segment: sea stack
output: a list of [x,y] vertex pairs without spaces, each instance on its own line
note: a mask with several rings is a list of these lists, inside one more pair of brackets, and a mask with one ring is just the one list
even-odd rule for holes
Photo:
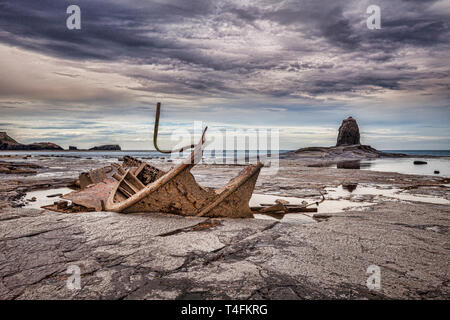
[[355,119],[350,116],[347,119],[343,120],[341,125],[339,129],[339,132],[336,146],[347,145],[353,145],[360,144],[360,137],[359,128],[357,123]]

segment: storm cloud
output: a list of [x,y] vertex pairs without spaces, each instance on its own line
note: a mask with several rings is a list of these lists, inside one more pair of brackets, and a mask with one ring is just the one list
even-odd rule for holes
[[[178,120],[191,116],[217,122],[217,117],[233,123],[244,120],[248,124],[264,125],[279,118],[278,126],[302,124],[300,120],[310,118],[317,126],[331,124],[352,113],[369,126],[379,122],[383,116],[375,114],[373,109],[389,107],[392,118],[386,120],[386,125],[397,124],[405,110],[426,110],[431,115],[429,121],[438,128],[449,120],[450,50],[450,6],[447,1],[379,0],[375,2],[350,0],[247,1],[217,0],[111,1],[99,0],[52,1],[17,0],[0,2],[0,66],[11,76],[0,79],[0,102],[4,119],[22,114],[31,117],[38,107],[42,117],[72,114],[78,118],[92,112],[107,113],[111,117],[136,116],[148,105],[163,100],[173,106],[172,117]],[[69,30],[66,26],[66,8],[74,3],[81,8],[81,30]],[[366,27],[367,6],[375,4],[381,7],[381,30],[371,30]],[[261,110],[258,120],[245,115]],[[311,114],[292,118],[292,114],[306,111]],[[243,113],[238,116],[230,114],[230,110]]]

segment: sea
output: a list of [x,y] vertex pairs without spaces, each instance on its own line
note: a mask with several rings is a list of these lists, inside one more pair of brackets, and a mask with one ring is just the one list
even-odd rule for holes
[[[450,178],[450,150],[381,150],[386,152],[403,153],[412,156],[407,158],[386,158],[360,161],[359,169],[386,172],[396,172],[405,174],[430,175],[440,177]],[[190,152],[179,153],[175,154],[163,154],[153,150],[124,150],[120,151],[0,151],[0,156],[5,155],[23,155],[56,157],[83,158],[94,158],[119,159],[127,155],[146,160],[169,161],[176,161],[184,158],[188,156]],[[259,159],[264,162],[270,160],[276,159],[278,155],[291,150],[281,150],[277,153],[269,153],[253,150],[246,151],[242,150],[234,150],[220,151],[204,150],[202,162],[207,163],[225,163],[229,164],[238,163],[248,163],[247,159]],[[421,165],[414,165],[414,160],[422,160],[428,163]],[[441,158],[432,158],[434,157],[443,157]]]
[[380,150],[384,152],[398,153],[402,153],[410,155],[427,156],[450,156],[450,150]]
[[[0,151],[0,156],[5,155],[21,155],[25,156],[28,155],[37,156],[60,157],[87,158],[95,158],[99,157],[108,158],[116,158],[126,156],[126,155],[138,158],[147,159],[183,158],[189,155],[191,151],[186,151],[182,153],[165,154],[152,150],[133,150],[111,151],[71,151],[66,150],[62,151]],[[203,158],[207,161],[211,159],[234,158],[242,159],[246,157],[255,158],[258,156],[264,157],[268,156],[270,157],[290,151],[291,150],[282,150],[269,152],[265,151],[247,150],[227,150],[223,151],[205,150],[203,152]]]
[[[51,156],[90,158],[97,157],[113,158],[127,155],[135,157],[150,158],[166,158],[174,155],[164,154],[154,150],[133,150],[111,151],[85,151],[81,150],[77,151],[70,151],[66,150],[62,151],[0,151],[0,156],[5,155],[22,155]],[[247,153],[249,157],[255,157],[259,152],[255,150],[244,151],[246,150],[230,150],[220,151],[204,150],[203,154],[205,158],[222,157],[223,154],[227,157],[234,157],[234,153],[239,157],[244,157]],[[450,150],[380,150],[384,152],[401,153],[411,155],[423,156],[425,157],[429,156],[450,157]],[[277,154],[281,154],[293,150],[279,150]],[[185,152],[179,155],[180,157],[188,155],[191,152]],[[259,153],[262,154],[261,150]]]

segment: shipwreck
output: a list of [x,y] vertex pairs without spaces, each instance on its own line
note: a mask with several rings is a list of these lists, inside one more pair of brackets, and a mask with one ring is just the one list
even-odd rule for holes
[[[109,211],[128,213],[139,212],[156,212],[171,213],[189,216],[228,217],[252,217],[249,201],[256,183],[257,178],[262,167],[262,163],[247,166],[239,175],[222,188],[218,189],[206,188],[198,184],[190,171],[198,162],[201,157],[206,129],[200,141],[195,147],[190,156],[166,173],[144,162],[137,167],[131,167],[125,170],[123,167],[119,167],[119,173],[112,176],[118,181],[106,200],[105,209]],[[153,179],[145,180],[143,172],[151,172]]]
[[222,188],[216,189],[200,186],[190,171],[202,158],[207,126],[204,130],[199,142],[195,145],[191,145],[175,150],[163,150],[158,147],[157,140],[161,104],[157,103],[153,142],[157,151],[164,153],[172,153],[192,149],[189,156],[166,172],[155,167],[145,162],[128,156],[124,157],[122,164],[115,163],[111,166],[86,172],[81,174],[77,183],[80,189],[65,195],[61,198],[72,201],[70,205],[63,202],[48,206],[47,209],[66,212],[100,211],[101,210],[122,213],[157,212],[174,214],[186,216],[247,218],[253,216],[249,203],[259,174],[263,164],[259,162],[246,166],[237,177],[233,178]]
[[250,207],[249,203],[260,172],[264,165],[259,160],[254,164],[247,165],[236,177],[232,179],[224,186],[217,189],[206,187],[199,185],[190,171],[202,158],[207,126],[203,131],[202,135],[198,143],[190,145],[174,150],[164,150],[159,148],[157,141],[161,104],[157,103],[153,141],[156,150],[162,153],[177,153],[192,149],[189,156],[167,171],[162,170],[136,158],[125,156],[121,164],[115,162],[110,166],[81,173],[76,183],[77,190],[62,196],[66,201],[60,201],[44,208],[61,212],[110,211],[120,213],[136,213],[155,212],[191,216],[216,218],[220,217],[237,218],[250,218],[256,213],[279,215],[290,213],[318,211],[314,208],[307,208],[311,205],[290,205],[286,202],[278,201],[274,204],[262,204],[257,207]]

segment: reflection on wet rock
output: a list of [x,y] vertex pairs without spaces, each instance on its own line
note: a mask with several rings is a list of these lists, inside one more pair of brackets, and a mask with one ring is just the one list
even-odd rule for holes
[[350,192],[352,192],[357,188],[358,184],[356,183],[344,183],[343,185],[342,183],[342,187],[346,190]]
[[337,164],[337,168],[340,169],[365,169],[370,168],[371,164],[370,162],[362,162],[359,160],[354,160],[350,161],[346,161],[338,162]]

